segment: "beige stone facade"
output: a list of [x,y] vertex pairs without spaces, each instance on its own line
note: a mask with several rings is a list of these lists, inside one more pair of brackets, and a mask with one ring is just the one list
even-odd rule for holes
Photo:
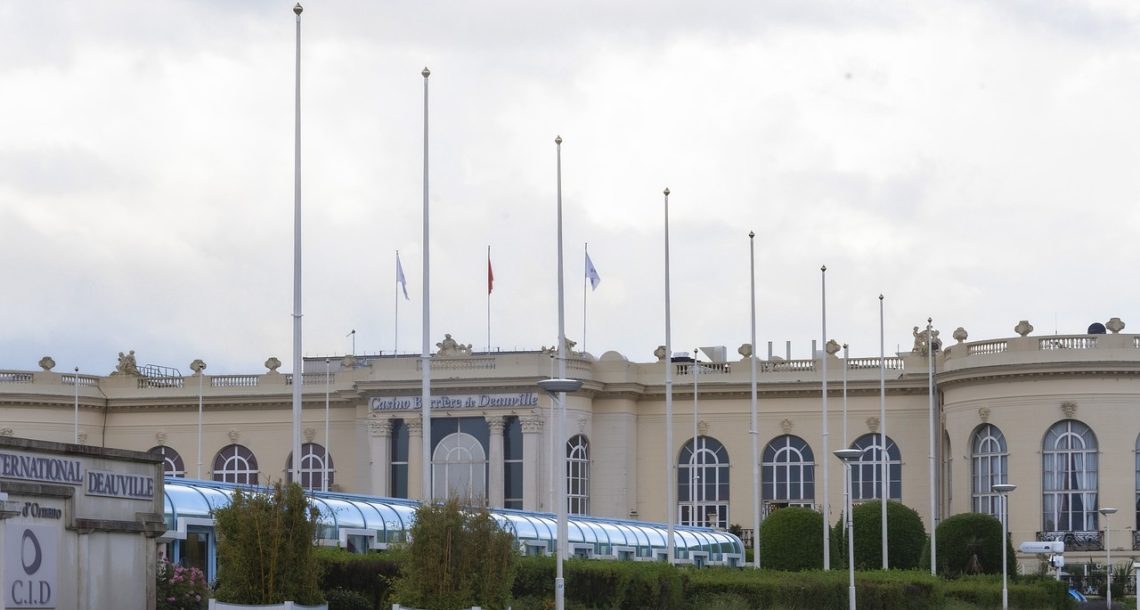
[[[937,349],[933,359],[938,448],[929,447],[928,358],[919,332],[914,351],[881,359],[830,354],[807,360],[758,360],[758,448],[780,457],[766,470],[764,512],[785,504],[828,505],[835,521],[843,507],[843,467],[830,452],[858,443],[878,445],[882,363],[888,444],[899,456],[897,483],[903,501],[930,522],[930,466],[937,467],[937,517],[994,507],[988,486],[1003,472],[1019,487],[1010,496],[1010,531],[1015,544],[1044,535],[1068,536],[1071,562],[1103,553],[1104,505],[1120,509],[1111,519],[1113,551],[1129,554],[1135,546],[1140,392],[1140,335],[1108,334],[1036,337],[1019,324],[1017,337],[970,342],[956,332],[958,343]],[[696,422],[693,417],[694,365],[673,362],[673,447],[665,448],[665,361],[635,363],[611,351],[599,357],[575,353],[567,364],[568,376],[584,381],[582,390],[568,397],[566,442],[577,443],[577,508],[604,517],[666,521],[666,484],[676,485],[678,518],[716,526],[752,526],[751,363],[745,359],[700,364]],[[284,478],[291,445],[291,375],[276,372],[277,362],[261,374],[211,376],[202,371],[182,377],[156,376],[126,369],[102,378],[47,371],[0,371],[0,434],[71,443],[76,439],[75,402],[78,395],[78,440],[82,444],[146,451],[161,447],[181,458],[181,473],[190,478],[221,478],[220,466],[263,482]],[[481,497],[492,505],[548,512],[553,490],[551,401],[535,385],[552,371],[550,351],[484,353],[457,352],[432,357],[432,369],[434,486]],[[303,434],[319,456],[332,455],[332,489],[383,496],[421,497],[420,357],[349,357],[333,362],[326,382],[324,359],[309,362],[304,385]],[[879,494],[879,468],[869,463],[862,468],[863,497]],[[827,359],[829,437],[823,440],[821,357]],[[224,452],[238,444],[256,458],[256,468]],[[688,469],[695,427],[700,468]],[[306,481],[320,487],[319,465]],[[697,501],[686,497],[690,488],[699,489]],[[824,463],[828,461],[829,482],[824,490]],[[329,434],[325,437],[326,391]]]

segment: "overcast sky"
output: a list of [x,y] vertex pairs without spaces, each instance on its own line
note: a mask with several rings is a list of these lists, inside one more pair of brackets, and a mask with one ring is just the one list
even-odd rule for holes
[[[423,274],[423,67],[430,67],[431,344],[449,334],[481,351],[487,344],[486,256],[489,245],[496,279],[490,303],[491,347],[508,351],[553,345],[557,335],[555,135],[562,143],[567,336],[582,342],[585,242],[603,281],[587,296],[586,349],[648,362],[664,339],[664,188],[669,186],[673,349],[725,344],[732,358],[749,336],[749,231],[755,231],[758,343],[793,341],[793,357],[805,358],[821,332],[820,265],[827,265],[828,336],[850,343],[853,357],[879,353],[878,294],[885,294],[887,352],[911,348],[911,328],[932,316],[946,343],[959,325],[975,340],[1011,336],[1018,320],[1029,319],[1038,334],[1074,334],[1116,315],[1140,332],[1140,281],[1140,4],[1130,0],[894,1],[671,1],[483,2],[313,0],[302,15],[303,345],[306,356],[340,355],[352,350],[389,354],[396,346],[395,251],[400,252],[411,298],[398,306],[398,351],[420,351]],[[294,18],[291,1],[6,2],[0,5],[0,255],[3,283],[0,368],[30,370],[49,354],[62,370],[109,374],[120,351],[135,350],[139,363],[181,368],[202,357],[213,374],[258,372],[269,355],[292,363]]]

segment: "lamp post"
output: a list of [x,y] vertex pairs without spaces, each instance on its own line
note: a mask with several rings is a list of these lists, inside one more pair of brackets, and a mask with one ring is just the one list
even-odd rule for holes
[[1106,554],[1106,599],[1108,608],[1112,609],[1112,593],[1111,589],[1112,581],[1111,548],[1111,531],[1109,525],[1109,517],[1113,514],[1117,512],[1117,509],[1112,507],[1104,507],[1099,509],[1099,513],[1105,517],[1105,526],[1106,540],[1105,544]]
[[[560,478],[561,482],[557,496],[558,510],[557,514],[558,526],[556,554],[555,605],[556,610],[565,610],[565,592],[563,572],[563,564],[566,551],[565,542],[567,529],[566,500],[566,484],[565,477],[566,473],[565,450],[559,451],[558,460],[561,474]],[[539,381],[538,386],[558,402],[560,413],[556,428],[556,444],[564,443],[565,411],[565,393],[574,392],[581,388],[582,384],[581,380],[561,378],[553,378]]]
[[1016,489],[1016,485],[1008,483],[1000,483],[992,485],[992,490],[1000,495],[1001,499],[1001,511],[1002,533],[1001,548],[1002,546],[1002,606],[1003,610],[1008,609],[1008,575],[1007,556],[1008,524],[1007,520],[1008,516],[1008,494]]
[[854,575],[853,526],[853,519],[851,513],[852,506],[851,501],[852,492],[851,487],[851,463],[861,458],[862,451],[858,449],[846,448],[836,450],[832,453],[844,464],[844,483],[845,501],[844,513],[848,552],[849,592],[849,610],[856,610],[856,599]]

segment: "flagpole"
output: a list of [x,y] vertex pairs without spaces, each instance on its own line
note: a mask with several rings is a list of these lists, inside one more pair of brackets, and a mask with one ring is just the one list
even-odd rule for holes
[[[559,414],[554,450],[558,457],[558,530],[556,584],[556,610],[564,610],[565,582],[563,568],[564,559],[568,549],[566,457],[565,445],[566,441],[566,392],[558,392]],[[561,169],[561,137],[556,135],[557,181],[557,237],[558,324],[559,328],[558,345],[558,379],[566,379],[566,365],[567,351],[565,333],[564,288]]]
[[889,496],[889,461],[887,448],[885,394],[885,350],[884,327],[884,298],[881,293],[879,297],[880,305],[880,417],[880,456],[882,476],[881,485],[881,541],[882,569],[889,569],[888,552],[888,517],[887,504]]
[[[584,354],[586,351],[586,327],[587,315],[586,311],[587,293],[586,286],[588,279],[588,266],[587,266],[583,275],[583,315],[582,338],[582,345],[581,350]],[[588,243],[584,243],[584,266],[588,258]]]
[[932,575],[936,575],[936,487],[935,432],[935,408],[933,388],[933,357],[934,347],[932,341],[932,318],[928,316],[928,322],[926,330],[926,336],[928,363],[929,426],[929,465],[930,517],[930,566]]
[[429,338],[430,334],[430,282],[429,201],[428,92],[428,79],[431,73],[426,66],[421,73],[424,79],[424,148],[423,171],[423,286],[421,368],[422,372],[422,439],[421,468],[422,486],[421,497],[426,501],[430,501],[433,495],[431,487],[431,408],[430,369],[431,359]]
[[760,533],[761,497],[759,463],[757,408],[756,332],[755,279],[754,231],[749,232],[750,257],[751,315],[751,330],[750,339],[752,347],[750,357],[750,370],[751,374],[750,393],[750,409],[751,420],[750,431],[752,455],[753,535],[754,568],[760,568]]
[[[394,294],[395,299],[394,312],[393,357],[398,357],[398,307],[400,292],[398,288]],[[398,285],[401,268],[398,250],[396,250],[396,261],[397,283]]]
[[699,509],[698,502],[698,491],[700,484],[700,473],[698,469],[699,462],[698,455],[698,392],[699,366],[697,358],[698,354],[698,348],[693,349],[693,361],[691,365],[691,374],[693,378],[693,409],[692,432],[692,448],[690,458],[690,517],[687,525],[694,526],[701,526],[697,514]]
[[822,350],[820,354],[822,365],[822,420],[823,462],[823,504],[822,508],[823,522],[823,571],[830,571],[830,555],[829,466],[830,460],[826,459],[830,452],[829,444],[828,381],[828,361],[826,313],[826,265],[821,267],[822,339]]
[[665,479],[667,526],[667,560],[670,565],[674,563],[675,534],[674,530],[675,512],[674,490],[675,482],[675,462],[673,454],[673,398],[672,393],[673,373],[671,341],[669,250],[668,198],[671,190],[664,188],[665,233],[665,387],[666,395],[665,399],[666,437],[665,447],[666,461],[666,475]]
[[490,354],[491,350],[491,326],[490,317],[491,295],[492,291],[491,274],[490,244],[487,247],[488,275],[487,311],[487,353]]
[[294,216],[293,350],[292,399],[292,480],[300,484],[302,398],[303,380],[302,337],[302,265],[301,246],[302,242],[301,215],[301,137],[300,98],[301,57],[300,53],[301,33],[301,14],[303,9],[298,1],[293,8],[296,18],[295,105],[295,160],[294,193],[295,197]]

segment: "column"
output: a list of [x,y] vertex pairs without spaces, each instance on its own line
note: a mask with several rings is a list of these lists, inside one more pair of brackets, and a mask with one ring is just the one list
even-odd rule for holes
[[374,419],[369,421],[370,488],[373,495],[380,496],[390,496],[389,482],[391,467],[391,443],[392,423],[390,419]]
[[501,508],[505,502],[505,488],[504,475],[505,471],[504,452],[504,438],[505,422],[503,416],[485,416],[490,433],[489,442],[489,470],[487,494],[487,499],[490,507]]
[[[405,419],[404,423],[408,430],[409,442],[408,469],[408,499],[430,499],[431,490],[422,490],[422,476],[424,465],[422,464],[423,430],[422,419],[414,415]],[[425,467],[430,467],[430,464]]]
[[[544,464],[542,442],[544,421],[542,417],[533,415],[520,417],[520,422],[523,434],[523,509],[533,511],[539,510],[539,499],[545,494],[545,490],[542,464]],[[553,510],[554,507],[546,507],[546,511]]]

